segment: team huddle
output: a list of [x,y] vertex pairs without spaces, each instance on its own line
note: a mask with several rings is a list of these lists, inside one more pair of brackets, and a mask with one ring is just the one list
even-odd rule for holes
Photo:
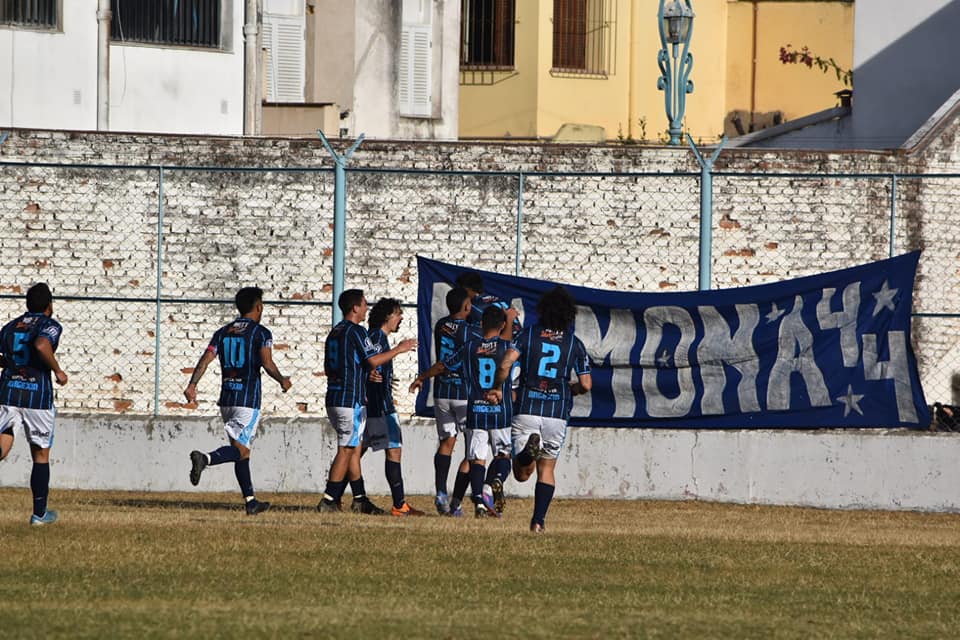
[[[574,395],[591,390],[589,361],[583,343],[572,333],[576,309],[572,296],[560,286],[544,294],[537,305],[537,322],[521,328],[517,311],[496,296],[484,295],[481,275],[465,271],[445,297],[449,313],[434,326],[435,364],[418,375],[408,389],[413,393],[431,378],[439,445],[434,456],[437,513],[460,517],[468,488],[476,517],[501,517],[506,503],[504,486],[512,472],[521,483],[537,473],[531,531],[542,532],[555,485],[554,469],[565,437]],[[385,452],[384,473],[391,492],[393,516],[424,516],[406,501],[401,470],[402,433],[394,403],[393,358],[418,347],[411,338],[390,347],[390,334],[397,332],[404,314],[399,300],[383,297],[370,309],[361,289],[344,290],[336,302],[344,317],[325,338],[326,412],[338,442],[318,511],[325,513],[343,511],[342,500],[348,483],[352,494],[351,511],[375,516],[387,513],[366,496],[360,458],[369,450]],[[197,384],[215,358],[221,367],[220,411],[229,444],[210,452],[191,451],[190,482],[197,486],[206,467],[232,462],[249,516],[268,510],[270,503],[256,498],[250,471],[250,453],[261,415],[261,369],[279,383],[284,393],[292,387],[290,378],[281,374],[272,357],[273,336],[261,322],[264,307],[262,289],[246,286],[235,297],[239,317],[216,331],[194,369],[183,395],[191,405],[197,401]],[[49,452],[53,437],[52,375],[60,385],[68,382],[54,355],[62,328],[52,317],[52,294],[44,283],[27,291],[28,311],[0,330],[0,461],[12,447],[14,422],[22,422],[35,461],[30,484],[34,498],[33,525],[51,524],[58,514],[46,507],[49,484]],[[447,486],[454,446],[462,433],[466,452],[458,468],[451,493]]]

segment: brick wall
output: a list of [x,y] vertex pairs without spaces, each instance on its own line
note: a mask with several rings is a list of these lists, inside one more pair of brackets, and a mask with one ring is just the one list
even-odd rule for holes
[[[49,280],[58,296],[93,296],[110,300],[58,302],[57,313],[67,327],[61,356],[66,368],[78,373],[58,399],[63,410],[97,409],[152,413],[159,346],[160,412],[179,412],[180,390],[212,331],[233,315],[231,296],[238,287],[257,283],[279,304],[269,307],[264,321],[275,333],[280,368],[295,373],[297,386],[283,397],[270,380],[265,381],[267,406],[281,416],[318,413],[322,402],[321,341],[329,327],[332,284],[333,175],[331,158],[318,140],[217,138],[14,130],[0,149],[0,173],[0,250],[0,293],[20,293],[31,281]],[[347,286],[365,287],[371,299],[387,294],[412,303],[416,298],[416,254],[512,274],[516,264],[518,187],[523,180],[519,268],[523,275],[608,288],[650,291],[694,290],[698,285],[699,167],[689,149],[617,145],[594,146],[505,143],[364,141],[349,163],[348,184]],[[720,154],[714,186],[713,283],[718,287],[758,284],[879,259],[889,255],[892,180],[885,173],[951,173],[959,169],[955,122],[916,153],[831,153],[734,149]],[[957,313],[957,243],[952,236],[960,178],[897,179],[894,252],[924,248],[914,308],[927,313]],[[919,318],[914,332],[929,398],[946,400],[959,364],[954,318]],[[200,387],[205,411],[216,400],[216,375],[211,372]],[[22,300],[0,300],[4,318],[19,312]],[[409,378],[415,365],[411,356],[397,363],[402,375]],[[158,276],[166,302],[156,308]],[[456,175],[436,171],[509,173]],[[859,177],[794,175],[854,173]]]

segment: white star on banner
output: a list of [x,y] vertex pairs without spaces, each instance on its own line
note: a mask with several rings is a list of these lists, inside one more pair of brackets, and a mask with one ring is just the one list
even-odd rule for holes
[[887,308],[892,311],[896,310],[893,299],[900,289],[889,289],[887,280],[884,280],[881,290],[872,294],[876,298],[876,303],[872,315],[876,317],[882,308]]
[[667,368],[670,364],[670,359],[668,351],[665,348],[660,354],[657,359],[657,363],[661,368]]
[[780,310],[775,302],[773,302],[771,311],[765,316],[769,324],[774,322],[787,312],[784,310]]
[[835,399],[844,405],[844,417],[847,417],[852,410],[858,412],[862,417],[863,412],[859,405],[859,401],[865,396],[862,394],[855,394],[852,390],[852,385],[848,385],[847,395],[839,396]]

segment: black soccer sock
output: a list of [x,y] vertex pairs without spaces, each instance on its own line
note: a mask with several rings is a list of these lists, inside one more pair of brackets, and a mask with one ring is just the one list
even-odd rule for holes
[[396,462],[388,459],[385,462],[385,476],[391,491],[393,502],[393,506],[399,509],[403,506],[405,500],[403,482],[400,462]]
[[346,488],[347,482],[346,480],[336,481],[337,482],[328,480],[325,490],[324,499],[328,498],[334,502],[339,502]]
[[545,517],[554,493],[555,489],[554,485],[546,484],[547,483],[537,482],[535,488],[535,501],[534,512],[532,522],[544,526]]
[[37,517],[41,517],[46,513],[49,488],[50,471],[48,463],[40,463],[34,462],[31,474],[30,483],[33,496],[33,512]]
[[485,466],[481,463],[472,462],[470,466],[470,471],[469,475],[473,501],[475,504],[479,504],[482,500],[482,490],[484,482],[485,470]]
[[434,455],[435,477],[436,494],[447,493],[447,480],[451,463],[451,456],[438,453]]
[[251,499],[255,496],[250,469],[250,458],[240,460],[235,463],[235,474],[240,487],[241,492],[245,499]]
[[452,497],[452,499],[458,503],[462,502],[470,482],[470,474],[462,472],[458,470],[456,475]]
[[239,449],[231,445],[226,445],[208,454],[210,466],[239,461],[241,457]]
[[501,480],[504,483],[511,472],[511,459],[507,457],[498,457],[500,458],[495,458],[491,464],[491,468],[493,471],[493,475]]
[[366,498],[364,478],[362,476],[356,480],[350,480],[349,482],[354,500],[361,500]]
[[534,457],[529,453],[525,446],[521,451],[517,453],[515,459],[518,466],[525,467],[529,465],[534,461]]

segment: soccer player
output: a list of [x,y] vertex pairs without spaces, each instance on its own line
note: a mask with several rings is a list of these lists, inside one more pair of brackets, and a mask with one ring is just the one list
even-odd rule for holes
[[483,313],[481,325],[482,337],[468,342],[446,359],[438,362],[425,372],[419,374],[410,387],[411,393],[420,388],[424,380],[452,371],[460,371],[467,398],[466,439],[470,482],[476,517],[498,516],[492,495],[484,491],[485,462],[492,448],[495,457],[510,453],[509,428],[511,414],[511,403],[498,400],[510,392],[509,382],[501,381],[499,388],[500,395],[497,402],[490,402],[485,395],[493,388],[498,365],[510,348],[510,342],[501,338],[501,334],[507,326],[505,313],[499,306],[491,305]]
[[[361,456],[369,449],[376,451],[385,450],[385,476],[391,491],[393,503],[391,516],[424,516],[424,512],[414,508],[406,502],[401,467],[402,437],[400,426],[393,399],[393,367],[392,360],[378,366],[376,379],[367,379],[367,424],[365,429]],[[391,349],[388,335],[397,332],[403,317],[403,311],[399,300],[392,298],[382,298],[370,309],[368,323],[370,340],[379,354]]]
[[343,314],[343,320],[334,327],[326,338],[324,368],[328,380],[325,401],[328,418],[338,437],[338,448],[331,465],[325,492],[317,507],[320,512],[342,511],[341,499],[349,479],[353,496],[351,511],[371,515],[382,515],[384,511],[372,503],[366,495],[360,464],[361,445],[367,417],[366,396],[366,381],[370,370],[385,364],[398,355],[416,348],[417,340],[407,339],[387,351],[379,352],[360,323],[367,319],[368,304],[361,289],[348,289],[339,296],[338,305]]
[[[466,428],[467,398],[460,372],[448,370],[437,376],[433,386],[434,408],[439,443],[434,458],[436,495],[435,504],[439,514],[444,515],[462,516],[462,509],[451,510],[447,487],[447,482],[451,460],[457,437]],[[443,361],[461,349],[466,342],[482,336],[478,328],[467,321],[472,306],[470,293],[462,287],[456,287],[447,292],[446,301],[449,315],[439,320],[434,327],[434,338],[435,356],[437,362]],[[454,494],[458,503],[462,499],[469,484],[469,464],[465,456],[456,476]]]
[[[502,384],[510,378],[513,363],[520,362],[520,381],[511,430],[513,449],[516,454],[513,465],[514,475],[518,481],[526,481],[536,468],[535,506],[530,528],[535,533],[543,532],[546,514],[554,493],[556,461],[566,436],[566,430],[572,407],[572,396],[588,392],[592,388],[589,361],[584,345],[574,334],[573,325],[576,315],[575,301],[565,288],[558,286],[543,295],[537,305],[538,322],[525,329],[500,363],[488,399],[496,400],[502,396]],[[577,373],[577,382],[571,382],[571,372]]]
[[189,403],[195,403],[197,396],[196,386],[215,357],[219,359],[222,382],[218,403],[229,443],[209,453],[194,450],[190,454],[191,465],[190,480],[193,485],[198,485],[202,473],[206,467],[232,462],[248,515],[256,515],[270,508],[270,502],[256,500],[250,470],[251,448],[260,419],[261,391],[261,368],[280,385],[284,393],[291,388],[291,379],[280,373],[272,357],[273,338],[271,332],[260,323],[264,307],[262,299],[263,291],[257,287],[245,287],[236,292],[235,301],[240,317],[217,330],[198,362],[183,393]]
[[0,461],[6,458],[13,445],[15,423],[19,422],[29,443],[33,462],[30,483],[33,499],[33,512],[30,523],[36,526],[51,524],[58,520],[58,511],[47,509],[50,476],[49,455],[53,440],[55,417],[51,372],[60,386],[67,384],[68,376],[59,365],[55,354],[62,331],[61,325],[52,318],[52,293],[46,283],[38,283],[29,288],[26,295],[27,312],[8,323],[0,331],[0,363],[3,369],[0,379]]
[[481,274],[475,271],[467,271],[460,274],[456,279],[456,285],[467,290],[471,297],[471,311],[467,319],[470,323],[480,326],[483,312],[491,305],[500,307],[506,313],[506,323],[504,331],[501,337],[507,340],[515,339],[522,328],[517,310],[512,308],[507,302],[492,294],[484,294],[484,286]]

